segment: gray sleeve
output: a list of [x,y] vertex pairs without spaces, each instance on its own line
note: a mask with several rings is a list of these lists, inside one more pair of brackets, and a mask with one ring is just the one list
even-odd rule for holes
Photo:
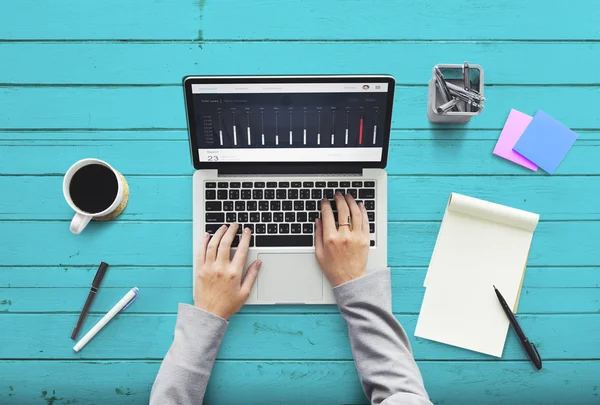
[[340,311],[347,324],[354,359],[364,392],[373,405],[419,405],[430,404],[419,369],[413,357],[407,335],[392,313],[390,270],[386,269],[368,274],[360,278],[338,286],[333,289]]
[[201,405],[216,356],[228,324],[224,319],[186,304],[179,304],[174,340],[163,361],[153,386],[150,397],[150,405],[190,404]]

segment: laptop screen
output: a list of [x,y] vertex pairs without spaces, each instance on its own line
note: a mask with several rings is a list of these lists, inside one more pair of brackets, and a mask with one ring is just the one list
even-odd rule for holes
[[387,149],[391,103],[390,92],[394,90],[389,80],[369,81],[369,77],[363,77],[362,81],[344,82],[332,78],[327,82],[311,82],[309,78],[295,82],[233,82],[191,83],[188,98],[188,117],[193,119],[195,125],[190,125],[199,163],[241,163],[264,162],[282,163],[292,162],[305,163],[328,162],[381,162]]

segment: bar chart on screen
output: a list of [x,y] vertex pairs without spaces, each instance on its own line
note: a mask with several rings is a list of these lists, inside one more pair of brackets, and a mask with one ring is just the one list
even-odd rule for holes
[[[356,146],[381,146],[383,139],[378,137],[378,128],[381,128],[383,123],[378,122],[380,115],[377,107],[340,108],[328,106],[318,107],[268,107],[224,108],[204,112],[202,119],[203,127],[199,133],[199,147],[208,147],[237,148],[244,147],[291,147],[312,146],[331,147]],[[365,141],[364,133],[372,134],[372,143]],[[324,143],[322,135],[326,135]]]

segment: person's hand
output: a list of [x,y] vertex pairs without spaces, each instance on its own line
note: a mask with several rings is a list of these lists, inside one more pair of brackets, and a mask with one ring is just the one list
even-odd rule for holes
[[[335,198],[340,226],[337,229],[330,202],[326,200],[321,200],[321,219],[316,219],[315,242],[315,250],[317,259],[324,273],[333,287],[360,277],[365,274],[370,241],[368,215],[363,204],[357,204],[354,198],[348,194],[344,196],[337,192]],[[351,222],[351,226],[343,225]]]
[[240,224],[234,224],[228,227],[224,224],[212,237],[207,233],[203,236],[197,260],[194,301],[195,306],[220,317],[226,320],[240,309],[247,299],[256,280],[261,261],[257,260],[252,263],[243,278],[243,267],[246,260],[252,233],[248,227],[244,230],[234,256],[230,261],[230,248]]

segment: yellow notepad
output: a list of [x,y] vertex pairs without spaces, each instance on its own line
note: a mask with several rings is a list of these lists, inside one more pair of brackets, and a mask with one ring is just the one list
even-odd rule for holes
[[416,336],[491,355],[501,357],[509,326],[509,322],[498,301],[493,289],[493,284],[501,291],[509,306],[516,311],[533,234],[540,215],[458,194],[452,192],[447,206],[424,284],[426,291],[416,329]]

